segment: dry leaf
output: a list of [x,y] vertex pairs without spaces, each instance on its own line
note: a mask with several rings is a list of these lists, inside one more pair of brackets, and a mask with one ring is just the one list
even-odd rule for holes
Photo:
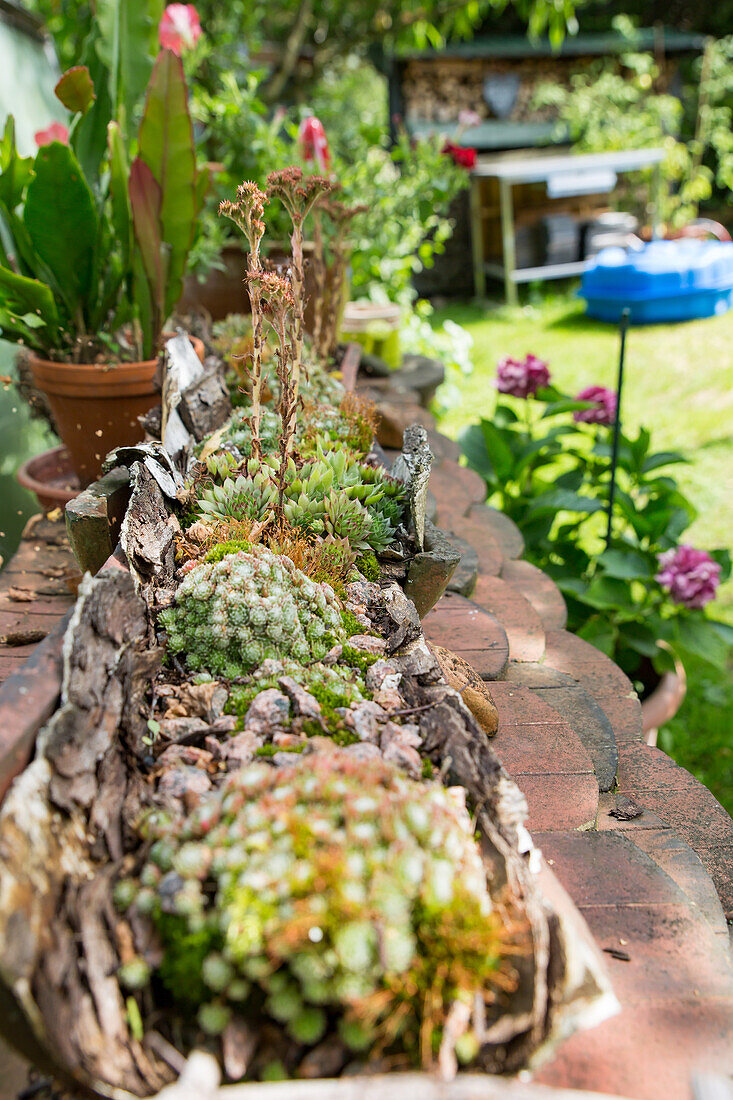
[[37,597],[37,592],[17,586],[12,585],[6,590],[6,594],[10,600],[17,602],[33,602]]

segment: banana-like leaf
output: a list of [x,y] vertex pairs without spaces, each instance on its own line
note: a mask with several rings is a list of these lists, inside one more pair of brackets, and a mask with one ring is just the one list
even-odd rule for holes
[[75,152],[83,170],[85,178],[96,192],[101,191],[100,178],[101,167],[107,148],[107,126],[113,115],[113,105],[109,90],[109,74],[97,51],[96,45],[100,35],[96,23],[83,48],[82,61],[89,71],[96,97],[83,115],[77,116],[72,125],[70,135],[70,143]]
[[24,213],[24,224],[36,254],[52,273],[60,294],[77,325],[87,321],[93,289],[98,229],[98,218],[92,193],[82,174],[81,167],[71,148],[57,141],[39,149],[35,162],[35,175],[27,189]]
[[149,359],[153,357],[157,350],[156,344],[159,321],[156,325],[157,312],[154,307],[150,285],[144,268],[140,251],[135,249],[132,256],[133,278],[133,291],[135,307],[135,319],[140,332],[141,344],[140,352],[143,359]]
[[118,123],[114,121],[107,126],[110,173],[109,189],[111,201],[111,219],[115,234],[121,250],[124,268],[128,267],[132,244],[132,218],[128,191],[129,167],[124,140]]
[[[161,233],[162,190],[149,167],[140,157],[136,157],[131,166],[129,176],[129,195],[135,239],[137,245],[136,256],[140,261],[147,286],[147,293],[139,278],[139,272],[135,280],[135,297],[140,310],[145,347],[152,350],[165,317],[165,295],[168,272],[166,248]],[[148,317],[153,332],[148,332]]]
[[[46,349],[56,341],[59,320],[53,294],[49,287],[42,282],[22,276],[7,268],[0,266],[0,310],[3,336],[24,339],[33,346]],[[43,335],[36,335],[36,330],[44,329]]]
[[121,124],[123,133],[129,135],[137,104],[144,92],[152,70],[156,31],[163,9],[163,0],[100,0],[97,9],[97,24],[99,32],[95,48],[108,73],[109,91],[113,106],[113,115]]
[[15,126],[13,117],[9,116],[6,121],[4,133],[0,145],[0,202],[7,210],[12,211],[18,206],[21,201],[23,193],[30,179],[33,169],[33,158],[29,157],[24,158],[19,156],[15,140]]
[[94,84],[87,66],[83,65],[76,65],[65,72],[55,86],[54,91],[57,97],[70,112],[84,114],[89,108],[96,98]]
[[169,250],[169,275],[166,289],[163,319],[172,311],[181,295],[187,258],[194,236],[197,211],[197,177],[193,130],[187,102],[187,91],[181,59],[168,50],[163,50],[156,60],[149,85],[139,136],[139,154],[160,186],[162,197],[160,220],[162,240]]
[[164,286],[165,268],[162,256],[162,240],[160,228],[160,220],[162,204],[162,193],[161,188],[150,169],[141,158],[137,156],[131,165],[129,177],[130,204],[136,241],[141,255],[146,276],[153,290],[156,301],[161,307],[164,301]]

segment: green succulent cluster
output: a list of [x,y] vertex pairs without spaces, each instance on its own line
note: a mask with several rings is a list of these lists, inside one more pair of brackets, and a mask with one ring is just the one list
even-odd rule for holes
[[[395,530],[402,517],[404,487],[380,469],[364,463],[346,450],[329,449],[322,438],[317,438],[315,458],[298,469],[291,459],[288,465],[284,509],[285,517],[291,525],[314,535],[347,540],[353,551],[383,551],[394,540]],[[263,465],[250,458],[239,477],[228,476],[232,469],[232,458],[223,451],[207,460],[210,473],[224,483],[212,485],[204,491],[198,502],[199,518],[205,521],[235,519],[263,520],[275,507],[277,495],[273,469],[267,459]]]
[[[285,769],[257,762],[238,771],[185,818],[151,817],[144,829],[153,846],[139,880],[119,883],[115,900],[123,908],[133,904],[156,922],[165,955],[158,973],[173,995],[198,1008],[199,1023],[212,1034],[222,1031],[234,1013],[266,1015],[281,1025],[295,1042],[312,1047],[333,1027],[352,1051],[365,1051],[372,1047],[429,1063],[439,1048],[446,1017],[455,1001],[491,1000],[491,981],[501,957],[501,926],[492,909],[484,868],[468,814],[440,784],[411,781],[382,761],[357,762],[340,754],[299,759]],[[478,1052],[478,1039],[466,1030],[455,1047],[465,1061]]]
[[[245,420],[252,415],[252,405],[246,402],[235,411],[227,436],[228,443],[236,447],[243,456],[247,457],[251,456],[251,432]],[[281,425],[279,416],[273,407],[266,405],[261,407],[259,431],[263,454],[273,454],[277,452]]]
[[316,583],[295,567],[289,558],[275,554],[260,545],[248,552],[240,551],[215,562],[205,562],[191,568],[177,589],[173,606],[161,613],[160,619],[168,634],[168,648],[175,653],[184,653],[189,668],[231,678],[257,667],[263,660],[289,657],[301,663],[320,660],[335,643],[345,639],[337,598],[329,586]]
[[381,470],[363,463],[345,449],[330,449],[320,437],[316,443],[316,454],[312,461],[306,463],[289,481],[286,514],[292,524],[319,533],[323,531],[334,536],[347,538],[354,549],[382,551],[393,541],[396,527],[401,519],[404,488]]
[[271,471],[255,460],[249,460],[246,465],[245,472],[234,478],[227,476],[221,485],[215,484],[205,490],[198,502],[199,518],[205,521],[234,519],[239,520],[249,519],[257,521],[263,520],[273,509],[277,501],[277,489],[271,477]]
[[205,464],[206,470],[209,476],[217,483],[222,484],[236,472],[239,466],[239,461],[235,455],[229,450],[220,450],[206,457]]
[[227,713],[244,717],[252,701],[262,691],[270,688],[277,689],[279,678],[286,676],[293,679],[318,700],[324,710],[339,707],[347,708],[366,699],[365,682],[351,659],[343,666],[328,666],[319,661],[306,667],[289,658],[278,662],[279,668],[272,674],[266,664],[254,670],[246,683],[232,687],[226,706]]

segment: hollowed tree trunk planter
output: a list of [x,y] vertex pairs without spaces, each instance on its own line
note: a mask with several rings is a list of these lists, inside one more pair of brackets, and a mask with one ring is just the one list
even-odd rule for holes
[[[160,668],[163,655],[151,630],[151,609],[164,605],[174,584],[173,505],[152,451],[130,455],[132,493],[121,531],[121,548],[97,577],[84,580],[62,648],[59,638],[47,642],[35,660],[47,670],[35,715],[26,707],[24,747],[36,733],[36,758],[17,778],[0,810],[0,1007],[9,1023],[6,1035],[29,1057],[72,1087],[115,1100],[152,1094],[176,1076],[167,1044],[154,1028],[141,1041],[114,975],[136,925],[122,927],[110,904],[110,887],[132,855],[129,827],[138,807],[156,800],[147,778],[148,686]],[[527,804],[491,749],[488,739],[455,690],[447,686],[422,634],[418,614],[397,583],[359,583],[349,596],[370,620],[392,673],[399,708],[405,706],[419,732],[420,754],[448,784],[464,787],[474,810],[491,897],[512,911],[516,949],[514,984],[500,993],[485,1026],[477,1066],[485,1072],[516,1072],[548,1056],[557,1042],[583,1023],[595,1023],[616,1008],[599,955],[580,917],[555,883],[545,896],[538,883],[539,857],[523,824]],[[29,697],[10,681],[0,691],[0,729],[18,717],[4,708]],[[329,1086],[347,1097],[360,1096],[360,1077],[350,1076]],[[4,757],[5,771],[18,770],[20,743]],[[248,1085],[232,1087],[232,1097],[246,1100]],[[49,718],[60,674],[60,705]],[[350,745],[357,760],[364,743]],[[398,1095],[399,1075],[390,1076]]]

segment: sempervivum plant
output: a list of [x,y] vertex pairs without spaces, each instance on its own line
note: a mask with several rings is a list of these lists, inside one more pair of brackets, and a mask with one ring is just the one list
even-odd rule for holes
[[325,510],[323,522],[326,533],[337,538],[346,538],[355,550],[366,550],[371,546],[370,533],[373,523],[372,517],[365,507],[356,499],[350,499],[343,490],[336,491],[332,489],[325,500]]
[[251,459],[247,464],[247,474],[241,474],[235,478],[226,477],[222,485],[214,485],[205,490],[198,502],[200,517],[203,521],[235,519],[263,520],[274,508],[277,500],[277,489],[269,474],[269,470],[260,466],[257,460]]
[[173,653],[184,653],[189,668],[232,678],[259,665],[263,660],[290,657],[303,663],[321,659],[332,646],[345,638],[337,599],[329,585],[316,583],[295,567],[289,558],[275,554],[260,545],[248,552],[240,551],[218,561],[204,562],[191,569],[176,591],[174,606],[161,613],[161,621],[168,633],[168,646]]
[[207,1031],[220,1032],[238,1011],[260,1021],[265,1014],[282,1026],[294,1041],[308,1047],[320,1041],[328,1029],[337,1029],[344,1045],[357,1052],[375,1048],[429,1068],[438,1053],[470,1062],[479,1049],[471,1019],[483,1019],[485,1004],[495,999],[495,978],[502,952],[502,923],[492,909],[485,870],[465,803],[439,784],[411,781],[382,761],[357,761],[339,752],[328,756],[317,755],[281,769],[258,763],[235,772],[187,818],[150,818],[143,830],[153,843],[140,885],[126,880],[118,886],[117,901],[151,915],[162,937],[163,957],[159,974],[173,995],[198,1005],[198,1020]]

